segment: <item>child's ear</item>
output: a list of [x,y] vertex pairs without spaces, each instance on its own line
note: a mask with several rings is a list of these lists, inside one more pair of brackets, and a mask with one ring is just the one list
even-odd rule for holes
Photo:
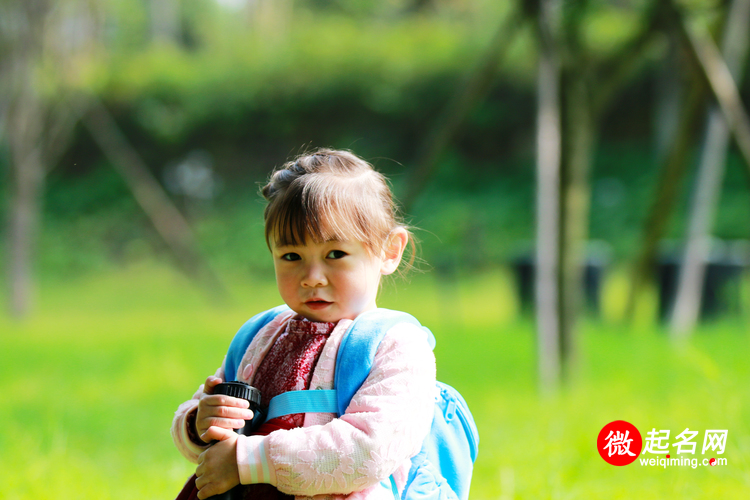
[[408,233],[404,228],[399,227],[390,232],[383,250],[381,270],[381,275],[389,275],[396,271],[401,261],[403,254],[408,243]]

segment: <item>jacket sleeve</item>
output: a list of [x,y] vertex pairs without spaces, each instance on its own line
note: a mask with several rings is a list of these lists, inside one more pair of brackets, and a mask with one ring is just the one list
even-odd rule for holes
[[241,437],[238,443],[238,459],[242,483],[268,482],[284,493],[295,495],[346,494],[371,488],[387,478],[419,451],[431,425],[436,392],[435,379],[435,359],[423,329],[407,323],[399,323],[390,329],[379,346],[371,372],[343,415],[326,424],[273,432],[267,436]]
[[[188,428],[194,420],[200,398],[205,386],[202,383],[191,399],[181,404],[176,411],[172,424],[171,431],[172,437],[175,444],[180,453],[193,463],[198,463],[198,458],[201,453],[207,449],[209,445],[198,445],[191,437],[192,431]],[[215,376],[224,380],[224,371],[223,366],[217,370]]]

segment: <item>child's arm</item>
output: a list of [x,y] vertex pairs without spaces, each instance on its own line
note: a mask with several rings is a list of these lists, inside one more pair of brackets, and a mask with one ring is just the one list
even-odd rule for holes
[[223,368],[219,368],[215,376],[207,377],[205,384],[201,385],[193,397],[178,408],[174,418],[171,431],[176,447],[187,459],[194,463],[199,463],[199,457],[207,448],[212,441],[228,439],[234,435],[234,429],[244,426],[244,418],[252,418],[247,401],[222,395],[213,395],[213,388],[223,381]]
[[[284,493],[304,496],[336,493],[345,494],[373,487],[396,471],[408,471],[409,459],[418,452],[431,424],[436,393],[434,356],[422,329],[402,322],[392,328],[379,346],[370,375],[352,400],[345,414],[327,424],[274,432],[268,436],[238,437],[237,448],[240,478],[243,484],[270,483]],[[397,483],[403,484],[404,476],[396,474]]]

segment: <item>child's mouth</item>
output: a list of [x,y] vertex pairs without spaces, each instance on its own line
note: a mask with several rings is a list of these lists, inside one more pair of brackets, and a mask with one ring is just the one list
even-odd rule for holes
[[322,309],[326,307],[332,303],[324,300],[314,299],[316,300],[310,300],[305,302],[305,303],[310,309],[317,310]]

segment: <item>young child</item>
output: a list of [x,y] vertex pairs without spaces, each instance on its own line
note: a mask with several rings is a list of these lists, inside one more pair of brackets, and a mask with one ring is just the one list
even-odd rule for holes
[[[224,365],[200,387],[192,399],[178,407],[171,432],[179,451],[197,465],[195,483],[201,499],[227,491],[238,484],[246,485],[244,497],[252,500],[292,498],[392,499],[394,495],[388,480],[392,476],[399,491],[403,489],[410,466],[410,458],[418,453],[431,424],[435,397],[435,359],[424,329],[406,322],[391,327],[378,347],[372,370],[343,415],[310,413],[281,416],[265,423],[253,436],[239,436],[233,431],[253,416],[245,400],[212,394],[214,387],[224,379]],[[281,313],[255,335],[237,369],[237,379],[261,390],[263,407],[275,396],[290,390],[333,389],[337,349],[346,330],[361,313],[374,309],[381,276],[395,272],[410,241],[410,233],[399,221],[387,180],[365,161],[349,152],[324,149],[302,156],[276,170],[262,192],[268,203],[265,212],[265,235],[273,258],[278,290],[291,311]]]

